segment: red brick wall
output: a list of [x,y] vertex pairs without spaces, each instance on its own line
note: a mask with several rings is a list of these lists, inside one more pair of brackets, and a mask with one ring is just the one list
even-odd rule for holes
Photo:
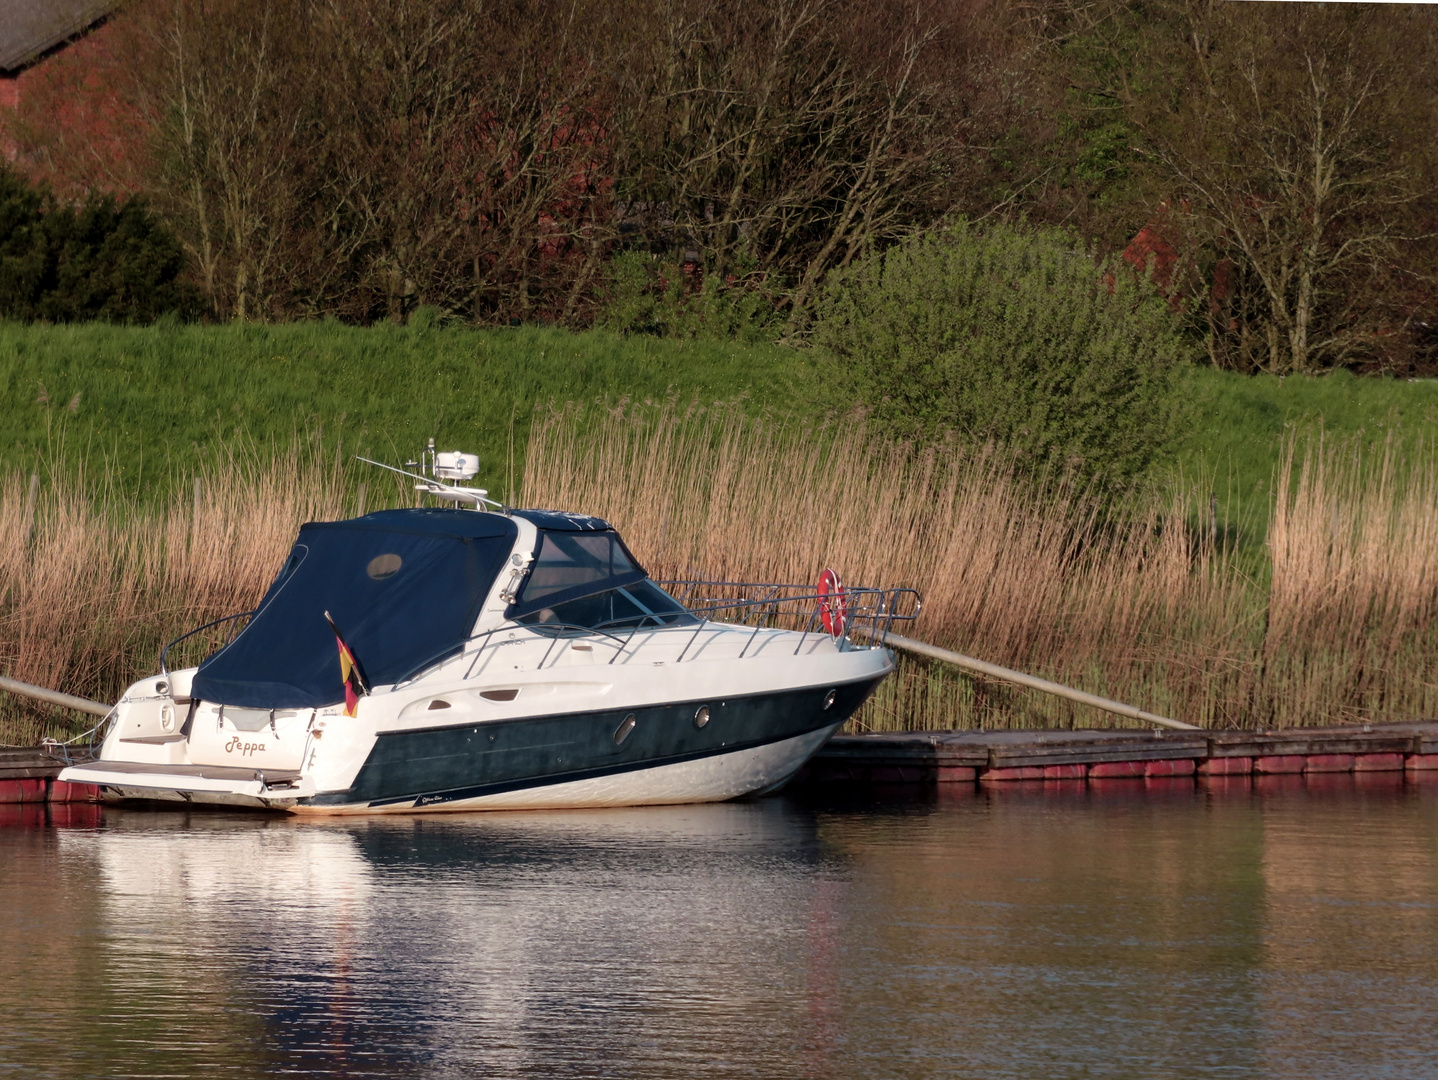
[[63,198],[80,198],[90,187],[130,194],[140,189],[146,128],[124,93],[126,71],[122,28],[108,21],[46,56],[11,78],[0,78],[0,149],[11,162],[36,181],[48,182]]

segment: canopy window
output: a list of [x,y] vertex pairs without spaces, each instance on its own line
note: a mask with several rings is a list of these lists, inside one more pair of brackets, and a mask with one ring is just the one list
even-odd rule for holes
[[229,645],[207,658],[199,667],[191,690],[198,699],[230,705],[263,708],[322,707],[344,700],[336,642],[324,616],[330,612],[371,686],[392,684],[460,650],[470,633],[518,534],[514,521],[500,515],[453,509],[387,510],[348,521],[304,524],[294,549],[247,626]]

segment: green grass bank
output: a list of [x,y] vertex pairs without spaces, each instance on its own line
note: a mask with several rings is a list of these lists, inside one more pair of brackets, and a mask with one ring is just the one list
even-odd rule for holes
[[511,426],[518,470],[535,406],[573,401],[680,398],[707,401],[745,399],[751,408],[787,414],[843,407],[819,376],[814,355],[773,346],[669,340],[531,327],[491,330],[429,325],[421,319],[404,326],[351,327],[331,321],[277,325],[27,325],[0,322],[0,365],[4,369],[0,416],[0,465],[27,470],[50,463],[99,467],[131,493],[163,487],[207,455],[240,439],[287,446],[295,435],[320,431],[328,444],[340,440],[345,450],[397,462],[414,455],[432,434],[442,447],[467,449],[482,456],[481,480],[503,491]]
[[[490,330],[437,325],[420,316],[406,326],[353,327],[329,321],[278,325],[0,325],[0,466],[27,470],[52,463],[100,465],[131,494],[161,488],[237,438],[286,446],[296,434],[322,432],[327,442],[341,441],[345,450],[402,462],[434,434],[442,445],[474,450],[482,456],[482,480],[501,493],[506,482],[512,421],[516,470],[521,466],[533,409],[551,402],[677,398],[707,401],[742,399],[749,409],[781,415],[818,415],[848,407],[822,354],[778,346],[678,340],[532,327]],[[1296,429],[1378,446],[1392,434],[1405,449],[1430,442],[1438,431],[1438,382],[1359,378],[1342,372],[1319,378],[1247,377],[1196,367],[1178,381],[1189,410],[1164,465],[1210,478],[1225,512],[1257,524],[1266,519],[1272,472],[1285,436]]]
[[1244,497],[1267,499],[1272,470],[1286,434],[1324,432],[1330,439],[1355,442],[1367,450],[1381,448],[1390,435],[1405,452],[1429,445],[1438,433],[1438,380],[1413,381],[1378,377],[1357,377],[1343,370],[1319,377],[1243,376],[1206,367],[1187,370],[1179,388],[1189,401],[1189,428],[1176,436],[1172,460],[1187,470],[1202,469],[1214,475],[1219,484]]
[[1343,370],[1318,377],[1244,376],[1207,367],[1186,370],[1177,385],[1187,404],[1185,425],[1176,434],[1163,468],[1175,469],[1213,491],[1220,528],[1244,549],[1256,550],[1265,542],[1272,505],[1274,473],[1286,440],[1294,435],[1304,441],[1319,438],[1332,445],[1361,450],[1367,463],[1377,463],[1388,440],[1404,459],[1433,451],[1438,440],[1438,380],[1413,381],[1378,377],[1357,377]]

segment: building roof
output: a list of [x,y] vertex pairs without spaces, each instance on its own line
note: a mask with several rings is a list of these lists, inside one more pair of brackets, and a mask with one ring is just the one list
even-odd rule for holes
[[0,0],[0,72],[13,74],[46,51],[85,30],[118,6],[117,0]]

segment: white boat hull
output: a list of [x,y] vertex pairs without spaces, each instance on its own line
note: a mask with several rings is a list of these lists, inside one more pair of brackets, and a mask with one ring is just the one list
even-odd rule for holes
[[774,790],[786,783],[839,727],[835,725],[776,743],[696,760],[644,768],[597,778],[533,786],[500,793],[417,807],[413,802],[376,807],[347,807],[331,808],[296,805],[294,811],[303,814],[401,812],[435,812],[589,808],[719,802]]
[[[844,722],[894,666],[886,649],[839,649],[831,639],[809,637],[796,657],[794,635],[776,631],[756,654],[724,656],[722,646],[744,649],[750,630],[715,631],[720,635],[691,663],[601,665],[602,683],[589,662],[563,667],[507,664],[502,700],[490,700],[492,681],[468,678],[465,658],[415,684],[385,690],[363,700],[358,717],[336,716],[333,710],[281,717],[256,731],[235,730],[219,707],[205,705],[167,733],[144,719],[162,705],[138,695],[124,703],[99,761],[66,769],[61,779],[100,786],[109,800],[154,800],[324,815],[601,807],[723,801],[774,789],[785,783]],[[677,647],[674,633],[656,635],[643,652],[669,656]],[[701,707],[711,715],[702,727],[694,721]],[[619,729],[632,720],[632,733],[619,738]],[[523,658],[518,642],[509,659]],[[794,688],[796,673],[809,684]]]

